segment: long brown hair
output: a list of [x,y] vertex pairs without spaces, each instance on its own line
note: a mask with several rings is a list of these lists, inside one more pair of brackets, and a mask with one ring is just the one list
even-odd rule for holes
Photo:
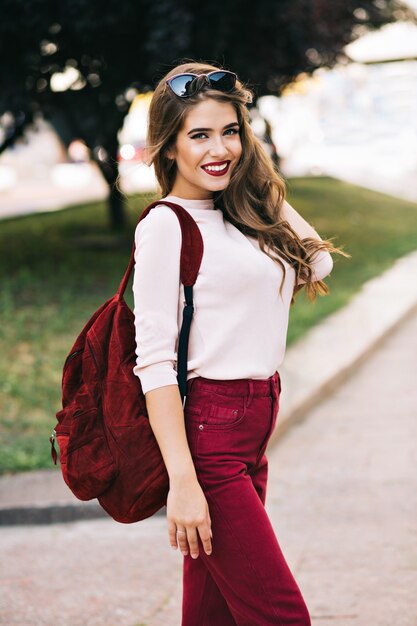
[[232,174],[227,188],[213,193],[214,206],[222,210],[224,217],[244,234],[257,238],[261,250],[282,266],[284,277],[279,289],[281,295],[285,273],[285,267],[278,257],[283,257],[295,270],[297,279],[301,278],[307,282],[294,288],[291,305],[295,303],[294,296],[304,285],[307,297],[314,302],[316,294],[327,295],[330,288],[322,281],[313,281],[311,263],[319,249],[351,257],[339,248],[334,247],[330,240],[320,240],[310,237],[301,239],[286,220],[280,218],[280,209],[286,195],[285,180],[275,168],[271,159],[254,133],[250,124],[250,117],[247,105],[253,102],[253,92],[238,79],[232,92],[226,93],[207,87],[186,98],[175,97],[166,84],[165,80],[181,72],[200,74],[220,69],[211,64],[192,61],[178,65],[169,71],[157,84],[149,107],[146,148],[146,161],[149,166],[153,164],[156,177],[159,184],[158,199],[170,193],[175,181],[177,169],[176,162],[168,158],[166,153],[175,143],[177,134],[184,124],[185,118],[191,107],[207,98],[232,104],[235,108],[240,126],[240,136],[242,147],[241,157]]

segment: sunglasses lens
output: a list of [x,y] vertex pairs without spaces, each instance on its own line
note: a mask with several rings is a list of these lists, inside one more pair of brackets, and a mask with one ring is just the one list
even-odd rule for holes
[[169,84],[171,88],[175,94],[181,97],[185,97],[191,95],[193,91],[191,88],[191,84],[195,76],[191,74],[181,74],[169,80]]
[[213,88],[225,92],[232,90],[235,85],[236,81],[236,76],[234,73],[222,71],[215,71],[209,75],[210,82]]
[[184,97],[192,96],[197,91],[209,82],[211,87],[220,91],[227,92],[232,90],[236,83],[236,74],[232,72],[219,70],[220,71],[214,71],[205,76],[205,74],[199,75],[183,73],[171,78],[167,81],[171,89],[177,96]]

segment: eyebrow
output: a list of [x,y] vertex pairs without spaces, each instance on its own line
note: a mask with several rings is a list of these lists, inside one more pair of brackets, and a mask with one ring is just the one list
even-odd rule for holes
[[[186,134],[188,135],[195,132],[200,131],[210,131],[214,129],[208,128],[195,128],[191,130]],[[239,124],[238,122],[234,122],[228,124],[223,127],[223,130],[234,126],[239,126]]]

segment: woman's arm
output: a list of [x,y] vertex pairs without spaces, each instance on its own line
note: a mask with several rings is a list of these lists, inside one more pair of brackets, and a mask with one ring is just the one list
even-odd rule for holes
[[[284,201],[281,208],[281,218],[287,221],[301,239],[309,237],[322,241],[321,237],[313,227],[285,200]],[[313,272],[313,280],[316,281],[321,280],[331,272],[333,267],[333,260],[331,254],[325,250],[320,250],[315,256],[312,262]],[[296,284],[304,284],[306,281],[300,278]]]
[[188,553],[187,541],[192,555],[198,555],[197,529],[200,535],[205,551],[209,554],[211,525],[207,502],[198,481],[186,435],[183,410],[175,366],[177,360],[179,291],[182,286],[180,280],[181,229],[177,217],[169,207],[163,205],[154,207],[144,219],[140,221],[135,230],[135,267],[133,285],[136,346],[136,364],[133,371],[139,377],[145,398],[150,424],[158,444],[168,473],[170,489],[167,504],[167,515],[170,545],[177,547],[176,527],[187,529],[185,534],[180,534],[178,540],[183,554]]
[[136,364],[132,371],[139,377],[144,393],[161,386],[177,384],[177,373],[174,368],[177,359],[176,346],[179,331],[177,318],[180,283],[180,272],[181,230],[177,217],[169,207],[163,205],[154,207],[145,218],[138,223],[135,232],[135,265],[132,288],[133,292],[136,345]]
[[[177,548],[177,541],[183,556],[189,553],[195,558],[199,557],[199,550],[197,532],[200,536],[204,551],[210,555],[212,550],[212,543],[211,520],[207,501],[198,480],[187,440],[185,431],[183,410],[178,385],[168,385],[148,391],[145,395],[150,424],[160,449],[169,477],[169,490],[167,502],[168,541],[173,548]],[[177,536],[177,528],[186,530]]]
[[187,475],[196,476],[186,437],[182,405],[175,366],[177,359],[177,344],[179,331],[177,318],[180,284],[180,274],[181,230],[177,217],[170,208],[163,205],[153,208],[147,216],[139,222],[135,232],[135,268],[133,285],[136,345],[136,364],[133,371],[139,377],[145,397],[151,426],[159,445],[170,478]]
[[197,479],[196,473],[185,433],[183,409],[178,385],[168,385],[148,391],[145,395],[150,424],[161,451],[171,484],[189,479]]

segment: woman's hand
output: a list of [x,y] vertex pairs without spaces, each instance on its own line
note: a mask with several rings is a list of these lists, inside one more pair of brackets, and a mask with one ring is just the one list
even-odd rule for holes
[[[145,393],[146,401],[150,424],[161,452],[169,477],[169,490],[167,500],[167,514],[170,545],[174,548],[178,548],[177,541],[184,556],[190,551],[192,557],[197,558],[199,554],[197,530],[200,536],[205,552],[211,554],[211,540],[212,536],[211,523],[207,502],[198,480],[187,437],[183,407],[178,384],[171,384],[153,389]],[[179,533],[177,539],[177,531],[184,531]]]
[[197,530],[200,536],[205,552],[209,555],[212,550],[211,537],[212,539],[211,522],[207,501],[197,479],[191,476],[170,483],[170,488],[167,499],[167,510],[168,528],[170,545],[175,549],[178,547],[177,542],[183,555],[188,554],[189,548],[192,557],[196,559],[199,555]]

